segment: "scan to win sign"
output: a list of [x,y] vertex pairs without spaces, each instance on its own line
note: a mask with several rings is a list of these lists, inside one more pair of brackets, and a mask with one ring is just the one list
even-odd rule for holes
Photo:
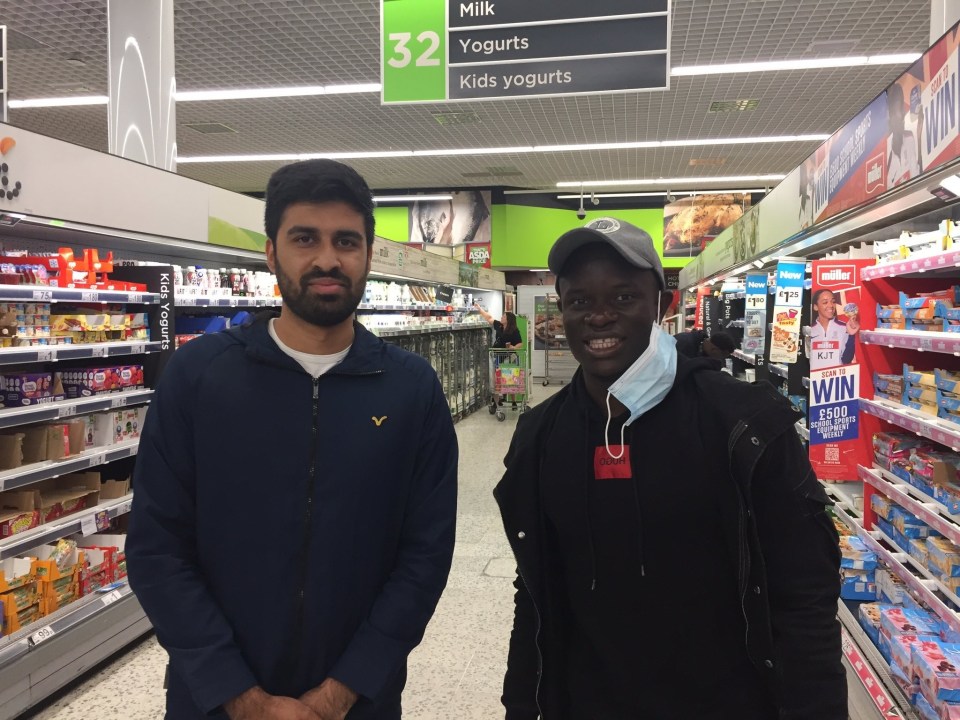
[[859,327],[864,321],[872,328],[875,323],[875,309],[866,306],[861,300],[860,273],[863,267],[874,264],[872,260],[826,260],[813,262],[811,326],[810,330],[811,364],[809,406],[810,418],[810,460],[818,479],[829,481],[856,480],[858,464],[870,465],[865,446],[860,440],[860,410],[861,384],[866,381],[860,364]]

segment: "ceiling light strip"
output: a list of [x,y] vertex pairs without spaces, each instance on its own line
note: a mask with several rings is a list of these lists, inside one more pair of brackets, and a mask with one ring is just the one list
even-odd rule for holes
[[373,199],[377,204],[400,203],[423,201],[445,201],[454,199],[451,194],[425,194],[423,195],[404,195],[382,196],[374,196]]
[[654,178],[623,180],[575,181],[563,181],[556,184],[557,188],[582,187],[598,187],[660,185],[668,186],[679,184],[703,184],[722,183],[729,184],[755,182],[778,182],[787,176],[780,174],[770,174],[768,175],[733,176],[674,178]]
[[110,99],[106,96],[78,96],[76,97],[44,98],[17,100],[8,100],[8,106],[12,109],[43,108],[50,107],[83,106],[107,105]]
[[[601,193],[595,193],[590,196],[600,199],[612,199],[646,197],[663,197],[669,194],[677,196],[694,196],[707,193],[712,194],[741,194],[766,193],[770,188],[751,188],[719,189],[711,188],[706,191],[692,191],[688,190],[680,191],[669,190],[645,192]],[[571,194],[565,195],[561,194],[556,197],[560,200],[579,200],[582,196],[578,194]]]
[[872,65],[903,65],[913,63],[921,57],[921,53],[906,53],[883,55],[825,58],[816,58],[759,62],[677,67],[672,68],[671,76],[701,76],[705,75],[784,71],[854,67]]

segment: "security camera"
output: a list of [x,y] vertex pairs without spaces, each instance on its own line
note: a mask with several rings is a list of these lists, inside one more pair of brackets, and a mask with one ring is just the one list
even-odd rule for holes
[[595,206],[599,205],[600,201],[598,197],[597,197],[595,193],[591,193],[591,203]]
[[584,208],[581,208],[577,210],[577,218],[580,220],[584,220],[586,217],[586,212]]

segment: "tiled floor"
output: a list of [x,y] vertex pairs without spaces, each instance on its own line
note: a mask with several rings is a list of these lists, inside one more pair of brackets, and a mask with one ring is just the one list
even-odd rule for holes
[[[506,407],[507,421],[498,422],[483,409],[456,425],[460,446],[459,498],[457,541],[454,560],[447,588],[422,643],[410,657],[408,683],[404,697],[404,717],[413,720],[489,720],[504,716],[499,700],[512,617],[513,561],[491,492],[502,474],[502,460],[514,430],[517,414]],[[162,688],[166,655],[152,636],[104,667],[52,704],[30,716],[40,720],[155,720],[163,717],[164,694]],[[536,385],[533,400],[539,403],[559,388]]]

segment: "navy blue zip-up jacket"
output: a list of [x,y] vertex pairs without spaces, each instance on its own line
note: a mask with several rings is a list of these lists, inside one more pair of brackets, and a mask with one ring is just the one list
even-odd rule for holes
[[298,697],[332,676],[360,695],[348,720],[399,720],[407,656],[420,641],[447,581],[455,538],[458,448],[449,409],[435,372],[423,358],[385,343],[355,323],[355,343],[342,363],[315,381],[270,338],[266,320],[249,326],[199,338],[175,352],[159,384],[141,438],[134,479],[134,501],[126,549],[131,584],[170,657],[167,699],[167,718],[227,717],[221,705],[257,684],[271,694]]

